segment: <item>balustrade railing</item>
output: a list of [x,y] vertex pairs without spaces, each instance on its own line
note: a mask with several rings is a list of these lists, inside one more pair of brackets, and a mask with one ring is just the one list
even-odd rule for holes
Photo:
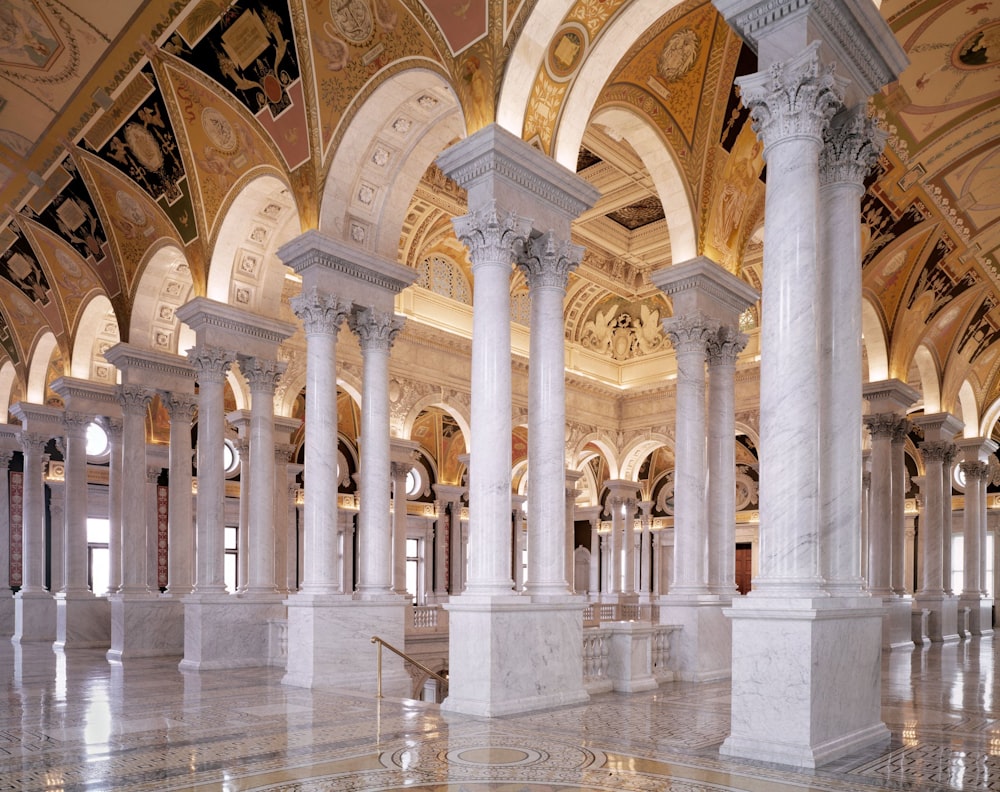
[[608,670],[610,655],[610,630],[598,627],[585,629],[583,635],[583,679],[585,688],[590,692],[596,692],[610,689],[611,683],[608,677]]

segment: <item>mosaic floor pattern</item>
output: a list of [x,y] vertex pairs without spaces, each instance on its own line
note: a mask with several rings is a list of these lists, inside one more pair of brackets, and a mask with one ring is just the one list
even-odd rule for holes
[[883,659],[883,716],[892,733],[891,745],[808,772],[720,757],[717,749],[729,730],[729,683],[670,683],[648,694],[600,694],[584,705],[491,720],[443,713],[436,706],[417,702],[370,698],[339,690],[306,690],[282,686],[280,670],[259,668],[182,674],[175,658],[132,660],[123,665],[110,665],[100,650],[53,651],[50,646],[20,647],[0,642],[0,666],[6,679],[5,706],[0,707],[0,792],[177,792],[327,792],[404,789],[425,792],[534,792],[612,791],[703,792],[742,790],[749,792],[860,792],[880,789],[935,792],[950,790],[1000,790],[1000,714],[997,710],[996,646],[992,637],[893,653]]

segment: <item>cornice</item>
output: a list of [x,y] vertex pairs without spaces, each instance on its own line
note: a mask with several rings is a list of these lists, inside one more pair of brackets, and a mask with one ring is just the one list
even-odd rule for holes
[[158,371],[183,379],[195,379],[195,371],[186,358],[176,355],[143,349],[124,342],[119,342],[105,352],[105,359],[120,370]]
[[417,271],[376,256],[366,251],[351,247],[344,243],[314,230],[309,230],[279,248],[277,254],[284,264],[299,274],[312,268],[324,269],[368,285],[375,286],[393,294],[397,293],[413,283],[418,276]]
[[294,324],[253,313],[203,297],[197,297],[176,309],[175,315],[197,333],[201,328],[217,328],[248,337],[278,344],[294,334],[297,329]]

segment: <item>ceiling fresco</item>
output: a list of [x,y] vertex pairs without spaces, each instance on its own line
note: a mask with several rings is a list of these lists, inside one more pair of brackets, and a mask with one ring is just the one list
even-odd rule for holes
[[[284,184],[303,228],[316,226],[330,167],[351,123],[381,85],[414,67],[434,75],[437,99],[458,102],[468,132],[495,120],[499,94],[537,2],[508,0],[121,0],[114,2],[6,0],[0,7],[0,356],[14,365],[21,394],[38,337],[51,330],[60,366],[68,367],[82,311],[96,293],[111,301],[124,340],[149,262],[168,247],[188,263],[194,293],[204,293],[238,192],[260,174]],[[982,406],[1000,397],[1000,146],[1000,0],[882,0],[880,11],[911,59],[909,69],[872,99],[871,109],[889,132],[889,142],[862,202],[864,290],[884,333],[891,376],[908,379],[918,349],[925,346],[938,366],[946,403],[967,378]],[[619,61],[606,65],[591,115],[624,109],[644,122],[676,168],[694,215],[696,249],[758,287],[761,279],[760,232],[767,168],[732,79],[756,71],[756,58],[705,0],[672,3],[646,28],[630,30]],[[641,357],[671,354],[658,323],[672,308],[649,280],[651,270],[674,263],[665,202],[643,157],[610,125],[597,121],[584,128],[576,170],[602,192],[598,203],[574,225],[574,239],[587,250],[566,291],[566,341],[622,367]],[[550,154],[557,144],[566,106],[589,60],[637,4],[626,0],[565,1],[525,81],[524,139]],[[422,284],[467,307],[470,266],[451,229],[451,218],[464,210],[465,194],[432,166],[415,184],[399,243],[400,261],[423,272]],[[519,320],[525,320],[522,282],[515,281]]]

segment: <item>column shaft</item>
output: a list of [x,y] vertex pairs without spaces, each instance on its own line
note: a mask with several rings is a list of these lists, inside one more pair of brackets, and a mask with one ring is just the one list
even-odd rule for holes
[[891,595],[892,523],[893,485],[891,464],[892,452],[892,438],[901,419],[891,414],[867,415],[865,422],[871,434],[871,503],[869,512],[868,587],[872,593],[882,597]]
[[411,466],[405,463],[394,461],[390,463],[391,469],[392,495],[392,524],[391,551],[393,563],[392,568],[392,589],[395,593],[403,596],[417,592],[407,592],[406,573],[406,556],[407,512],[406,480]]
[[109,455],[108,515],[109,523],[109,592],[117,592],[121,585],[121,575],[122,561],[121,557],[122,533],[123,446],[122,442],[123,424],[121,419],[113,418],[105,418],[103,424],[108,435]]
[[175,596],[183,596],[192,592],[194,581],[194,535],[192,515],[192,449],[191,428],[196,408],[196,398],[192,395],[171,392],[160,395],[170,419],[169,454],[168,528],[168,593]]
[[[65,493],[66,497],[65,516],[64,554],[65,584],[62,590],[68,594],[80,594],[89,590],[87,576],[88,567],[87,516],[87,428],[92,419],[89,415],[67,412],[64,417],[65,431]],[[53,531],[58,527],[53,524]]]
[[122,410],[122,440],[123,452],[122,485],[123,494],[130,493],[133,500],[126,506],[123,496],[121,558],[122,564],[120,593],[125,594],[149,594],[147,575],[147,555],[146,466],[146,436],[145,421],[150,395],[143,387],[135,385],[120,385],[118,395]]
[[985,473],[983,463],[966,461],[961,463],[965,479],[965,503],[963,517],[963,557],[964,577],[962,594],[966,597],[979,597],[982,587],[980,572],[980,559],[983,549],[980,544],[981,532],[980,520],[983,515],[982,505],[980,501],[980,479]]
[[43,468],[44,464],[44,451],[48,438],[38,433],[22,431],[20,438],[24,456],[22,502],[22,580],[20,592],[26,594],[46,592],[45,579],[45,512]]
[[909,429],[909,424],[903,420],[894,432],[891,441],[891,508],[890,525],[891,585],[893,593],[900,597],[907,593],[905,561],[906,529],[905,507],[906,491],[905,442]]
[[944,457],[948,454],[951,443],[943,441],[931,441],[922,443],[920,448],[925,461],[924,502],[924,519],[918,537],[922,562],[921,585],[918,593],[922,595],[942,596],[943,592],[943,536],[942,517],[943,513],[942,470]]

